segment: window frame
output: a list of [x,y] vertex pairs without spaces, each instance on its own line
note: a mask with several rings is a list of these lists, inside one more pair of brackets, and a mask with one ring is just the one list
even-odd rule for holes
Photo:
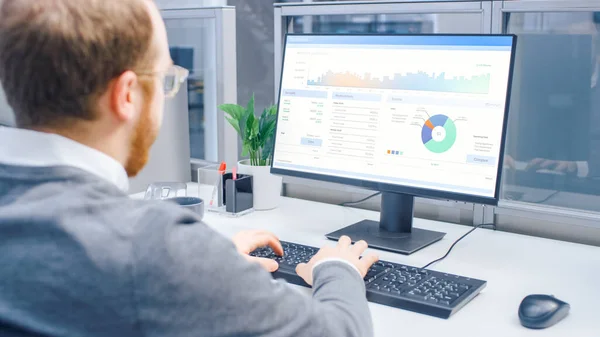
[[[296,3],[274,3],[274,50],[275,54],[274,61],[274,76],[275,84],[274,101],[277,102],[279,90],[279,82],[281,71],[284,40],[286,33],[290,27],[289,17],[298,16],[331,15],[401,14],[481,14],[481,24],[479,34],[491,34],[491,3],[482,1],[465,1],[429,0],[417,2],[408,1],[377,3],[379,2],[360,2]],[[473,225],[485,222],[484,213],[485,206],[479,204],[449,200],[440,200],[425,198],[416,198],[416,206],[436,208],[435,212],[442,217],[456,218],[456,212],[471,212]],[[364,194],[369,192],[360,188],[301,178],[284,176],[284,191],[288,191],[291,186],[296,185],[313,188],[319,188],[324,187],[331,191],[346,195],[350,193]]]
[[[538,205],[500,199],[498,206],[487,208],[484,216],[489,219],[493,219],[498,215],[508,215],[534,219],[537,220],[558,222],[565,225],[573,225],[585,227],[594,227],[600,230],[600,226],[594,226],[593,224],[600,221],[600,212],[596,212],[583,210],[551,206]],[[517,1],[492,1],[492,33],[502,33],[506,32],[506,16],[512,13],[568,13],[600,11],[600,2],[592,0],[552,0],[548,1],[532,0],[521,0]],[[545,235],[545,230],[540,227],[540,232]],[[598,201],[600,204],[600,196],[597,196]]]
[[[277,102],[282,58],[284,37],[290,26],[290,17],[308,15],[396,14],[482,13],[481,34],[504,33],[505,15],[511,13],[536,12],[579,12],[600,11],[600,3],[596,0],[561,0],[477,1],[428,0],[412,1],[403,0],[391,2],[370,2],[284,3],[274,4],[274,50],[275,88],[274,97]],[[472,224],[496,223],[499,229],[513,232],[524,233],[532,235],[600,245],[600,213],[583,210],[521,203],[502,199],[496,207],[450,201],[417,198],[417,205],[431,211],[427,214],[436,214],[441,218],[456,218],[455,213],[463,211],[472,211]],[[293,177],[284,177],[284,192],[293,189],[295,194],[303,194],[309,198],[322,200],[345,200],[350,195],[354,197],[366,196],[372,192],[354,187]],[[316,192],[306,192],[318,188],[325,188],[324,197],[313,197]],[[378,209],[377,205],[369,202],[369,208]],[[506,222],[503,218],[513,218]]]
[[[187,1],[172,1],[167,4],[157,3],[163,20],[184,19],[213,19],[215,24],[215,38],[216,106],[227,103],[237,103],[237,81],[236,46],[236,16],[235,7],[231,6],[205,7],[197,7]],[[235,130],[226,122],[224,114],[217,111],[216,120],[217,162],[225,162],[229,165],[235,165],[238,160],[238,136]],[[191,158],[190,163],[193,177],[197,169],[215,163],[204,159]]]

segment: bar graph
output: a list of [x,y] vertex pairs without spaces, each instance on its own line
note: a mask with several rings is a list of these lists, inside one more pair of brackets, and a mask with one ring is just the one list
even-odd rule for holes
[[435,73],[430,73],[422,71],[413,72],[409,72],[402,74],[397,73],[390,76],[373,77],[369,72],[362,75],[352,72],[339,72],[327,71],[313,79],[307,79],[307,85],[314,86],[348,87],[357,88],[383,89],[402,90],[427,91],[455,93],[480,94],[488,94],[490,87],[490,73],[485,73],[469,76],[447,76],[445,72]]

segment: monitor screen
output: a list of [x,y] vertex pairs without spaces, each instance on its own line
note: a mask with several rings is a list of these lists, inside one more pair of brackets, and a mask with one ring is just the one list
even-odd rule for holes
[[311,178],[431,197],[446,197],[464,201],[476,200],[483,202],[497,201],[507,112],[508,93],[512,69],[514,36],[501,35],[287,35],[286,40],[278,104],[278,116],[272,167],[274,173]]

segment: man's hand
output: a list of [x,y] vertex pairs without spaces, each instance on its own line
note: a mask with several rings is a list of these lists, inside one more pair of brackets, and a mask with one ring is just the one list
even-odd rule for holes
[[546,169],[558,172],[567,173],[573,174],[577,172],[577,166],[576,162],[570,161],[566,161],[552,160],[540,158],[535,158],[529,162],[526,169],[529,170],[536,171],[542,169]]
[[369,254],[361,258],[360,257],[362,253],[366,250],[368,246],[366,242],[362,240],[357,242],[353,245],[351,245],[351,239],[347,236],[342,236],[339,240],[337,246],[335,247],[326,246],[321,248],[318,253],[314,255],[312,259],[307,263],[299,263],[296,269],[297,274],[301,277],[310,285],[312,285],[312,270],[314,265],[318,262],[325,259],[332,258],[342,259],[347,261],[354,265],[359,271],[363,279],[369,269],[380,258],[373,254]]
[[505,168],[513,170],[517,169],[516,168],[516,163],[514,159],[509,155],[505,155],[504,157],[504,161],[503,163]]
[[261,247],[268,246],[278,255],[282,256],[284,253],[282,246],[278,238],[271,232],[259,230],[248,230],[240,232],[233,237],[232,240],[239,253],[245,256],[247,260],[258,263],[265,269],[270,272],[276,271],[279,267],[277,262],[271,259],[254,257],[247,255],[256,249]]

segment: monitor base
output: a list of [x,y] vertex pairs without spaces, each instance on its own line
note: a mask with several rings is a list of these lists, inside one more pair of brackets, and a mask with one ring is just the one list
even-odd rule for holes
[[325,235],[329,240],[337,240],[343,235],[349,236],[353,242],[364,240],[368,243],[369,247],[407,255],[411,254],[436,242],[442,239],[446,233],[414,228],[410,233],[396,232],[391,232],[381,228],[379,222],[370,220],[365,220]]

